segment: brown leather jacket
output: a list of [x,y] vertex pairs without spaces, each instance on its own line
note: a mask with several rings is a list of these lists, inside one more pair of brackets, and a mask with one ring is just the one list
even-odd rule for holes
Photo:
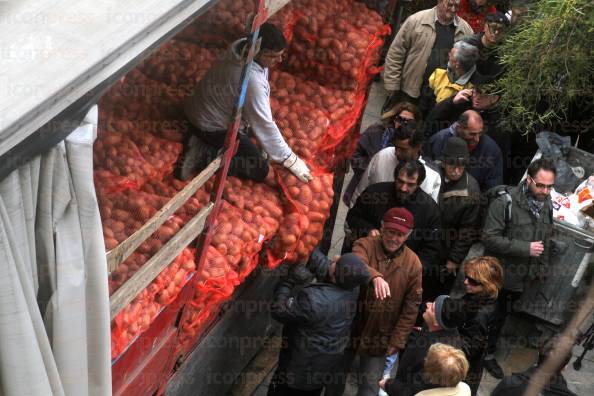
[[360,307],[354,322],[353,341],[358,353],[362,353],[371,356],[384,356],[388,347],[404,348],[408,336],[415,322],[417,316],[422,294],[422,265],[416,254],[405,245],[393,259],[388,259],[382,247],[381,237],[367,237],[356,240],[353,247],[353,253],[357,254],[367,265],[372,279],[376,277],[382,277],[390,286],[391,297],[381,301],[375,298],[372,280],[366,286],[361,288],[359,301]]

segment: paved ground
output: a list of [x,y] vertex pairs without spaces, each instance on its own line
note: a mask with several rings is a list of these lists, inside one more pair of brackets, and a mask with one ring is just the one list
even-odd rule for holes
[[[519,341],[527,338],[517,336],[534,332],[533,322],[513,317],[506,325],[504,329],[504,341],[497,352],[496,357],[507,375],[516,372],[526,370],[536,361],[536,350],[532,348],[525,342]],[[235,396],[265,396],[270,378],[276,365],[279,341],[277,339],[271,341],[254,360],[250,366],[245,371],[241,386],[236,386],[229,394]],[[589,352],[584,360],[580,371],[574,370],[572,363],[566,368],[564,375],[571,389],[579,396],[594,396],[594,352]],[[385,92],[379,83],[373,83],[362,121],[362,131],[375,122],[379,121],[381,108],[386,97]],[[347,210],[346,206],[341,202],[339,207],[329,255],[340,254],[344,233],[344,222]],[[478,392],[478,396],[488,396],[499,381],[485,372]],[[350,383],[345,391],[345,396],[356,396],[356,384]],[[473,247],[470,255],[477,255],[481,253],[479,245]],[[582,351],[582,347],[574,347],[573,353],[576,358]],[[351,178],[352,173],[348,173],[344,183],[345,188]],[[246,382],[245,378],[252,379]]]

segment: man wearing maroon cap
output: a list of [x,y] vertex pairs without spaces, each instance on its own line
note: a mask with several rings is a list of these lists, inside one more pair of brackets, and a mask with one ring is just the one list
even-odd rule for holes
[[404,244],[414,227],[414,218],[410,211],[401,207],[390,208],[384,215],[379,234],[359,239],[354,243],[353,252],[367,265],[371,280],[367,285],[361,287],[358,314],[353,324],[353,346],[360,359],[359,371],[357,377],[359,385],[358,395],[377,395],[379,388],[378,383],[382,376],[385,358],[395,354],[404,347],[407,338],[416,320],[422,294],[422,266],[418,256]]

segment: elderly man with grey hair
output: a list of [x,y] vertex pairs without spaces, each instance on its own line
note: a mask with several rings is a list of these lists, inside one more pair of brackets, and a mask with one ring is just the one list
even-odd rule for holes
[[448,62],[446,68],[436,68],[429,78],[429,87],[432,89],[435,96],[435,102],[438,103],[456,94],[460,91],[467,88],[472,88],[473,84],[482,83],[482,77],[476,70],[476,63],[479,58],[479,49],[475,46],[465,41],[458,41],[453,46],[449,53]]
[[437,0],[435,7],[420,11],[408,17],[399,29],[386,54],[384,74],[384,85],[389,97],[383,109],[387,109],[403,99],[417,104],[420,98],[425,96],[428,78],[435,69],[445,64],[447,55],[455,42],[462,39],[466,35],[474,34],[470,25],[456,14],[460,4],[460,0]]

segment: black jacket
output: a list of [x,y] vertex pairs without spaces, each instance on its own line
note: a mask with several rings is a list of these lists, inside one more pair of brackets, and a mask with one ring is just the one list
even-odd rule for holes
[[[514,373],[512,376],[506,377],[498,384],[491,394],[491,396],[522,396],[527,388],[531,378],[534,374],[536,370],[536,366],[520,373]],[[540,395],[547,396],[575,396],[575,394],[568,389],[567,384],[562,375],[557,375],[551,379],[544,389],[541,390]]]
[[[407,246],[417,254],[423,266],[424,274],[439,265],[441,243],[439,239],[440,219],[440,213],[439,208],[433,199],[419,188],[403,206],[413,214],[415,227],[412,234],[406,242]],[[396,206],[395,187],[394,182],[384,182],[371,185],[359,196],[354,206],[348,212],[346,221],[351,231],[349,250],[355,240],[366,236],[373,229],[380,229],[383,216],[388,209]]]
[[389,128],[382,122],[371,125],[363,132],[358,140],[356,148],[349,162],[353,171],[353,175],[345,191],[345,195],[350,197],[353,194],[373,156],[378,152],[384,148],[393,146],[393,138],[394,130]]
[[442,178],[441,189],[439,196],[439,206],[441,211],[442,253],[442,262],[449,260],[459,264],[465,259],[471,246],[479,238],[479,221],[481,192],[478,184],[474,178],[466,171],[457,182],[446,182],[442,169],[440,169]]
[[[431,345],[438,343],[445,343],[461,349],[462,342],[458,329],[442,330],[431,332],[425,326],[421,331],[413,330],[408,339],[404,350],[401,352],[395,379],[403,383],[419,385],[423,385],[421,373],[422,373],[426,356]],[[394,385],[390,385],[390,380],[386,386],[387,394],[391,393],[389,390]]]
[[284,324],[283,333],[283,346],[280,351],[278,367],[275,375],[277,383],[281,383],[297,389],[310,390],[321,388],[339,371],[343,352],[349,340],[352,322],[355,315],[359,289],[346,290],[329,283],[318,283],[303,285],[295,284],[291,277],[281,279],[275,289],[271,311],[273,318]]
[[462,299],[466,317],[463,324],[458,328],[462,341],[462,349],[465,353],[469,363],[469,372],[465,381],[469,386],[473,396],[477,391],[482,377],[484,357],[487,353],[489,329],[493,326],[495,318],[495,299],[482,298],[471,294],[465,294]]

